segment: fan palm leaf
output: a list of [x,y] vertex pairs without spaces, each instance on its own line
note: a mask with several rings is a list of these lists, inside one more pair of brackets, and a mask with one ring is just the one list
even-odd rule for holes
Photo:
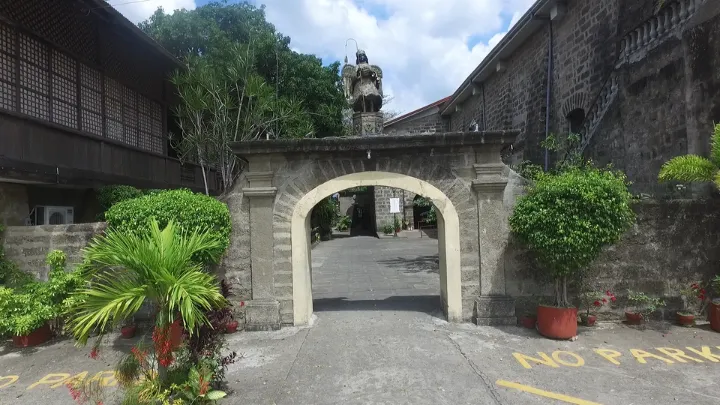
[[214,276],[203,271],[202,265],[193,260],[196,254],[217,251],[222,243],[209,233],[198,230],[182,234],[172,221],[161,231],[156,220],[152,219],[149,224],[149,231],[141,234],[124,234],[111,229],[107,234],[92,241],[84,252],[89,264],[86,270],[90,285],[78,293],[86,295],[85,301],[79,304],[70,325],[75,336],[81,344],[86,343],[90,332],[94,330],[104,331],[108,327],[132,316],[148,301],[158,309],[158,323],[162,325],[173,322],[176,314],[180,315],[186,328],[192,333],[198,325],[208,323],[202,312],[225,302],[219,289],[217,280]]

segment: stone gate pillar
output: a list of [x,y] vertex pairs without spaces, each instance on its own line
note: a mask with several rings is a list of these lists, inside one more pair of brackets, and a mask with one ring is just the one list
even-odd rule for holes
[[257,167],[250,161],[250,171],[246,173],[247,187],[242,189],[243,195],[249,199],[249,227],[250,237],[251,271],[252,300],[246,303],[246,330],[275,330],[280,329],[280,306],[274,291],[273,258],[273,208],[276,189],[272,184],[273,174],[269,166],[269,158],[267,161],[261,163],[267,171],[256,171]]
[[478,217],[478,240],[480,256],[480,296],[475,299],[474,317],[477,325],[513,325],[517,322],[515,314],[515,300],[506,294],[504,257],[509,235],[508,218],[503,202],[503,195],[508,180],[503,174],[505,166],[502,162],[500,152],[503,145],[489,145],[477,150],[477,162],[474,166],[476,176],[471,185],[476,194]]

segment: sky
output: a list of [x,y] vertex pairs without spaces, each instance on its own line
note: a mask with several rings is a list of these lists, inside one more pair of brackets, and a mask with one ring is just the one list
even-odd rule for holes
[[[452,94],[512,26],[529,8],[535,0],[252,0],[256,5],[265,4],[267,20],[274,24],[277,30],[292,39],[291,48],[298,52],[315,54],[323,59],[326,64],[342,60],[346,57],[345,45],[348,38],[355,38],[360,49],[365,50],[370,63],[378,65],[383,71],[383,91],[393,99],[382,110],[406,113]],[[109,3],[133,22],[137,23],[145,19],[160,6],[167,12],[181,8],[192,9],[211,0],[110,0]],[[348,60],[354,63],[355,43],[349,40],[347,48]]]

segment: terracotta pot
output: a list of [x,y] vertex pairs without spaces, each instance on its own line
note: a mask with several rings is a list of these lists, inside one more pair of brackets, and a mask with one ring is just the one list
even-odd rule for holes
[[536,324],[537,320],[536,316],[532,315],[524,315],[526,316],[522,316],[519,320],[520,325],[526,328],[531,329],[535,329]]
[[630,312],[626,311],[625,313],[626,317],[626,321],[628,324],[635,325],[641,324],[643,320],[643,315],[640,313]]
[[228,322],[225,326],[226,333],[230,334],[231,333],[235,333],[239,325],[237,321],[233,320],[233,321]]
[[711,303],[709,307],[708,316],[708,320],[710,324],[711,329],[717,332],[720,332],[720,303]]
[[181,323],[182,319],[178,317],[170,326],[170,339],[172,347],[179,347],[183,340],[184,329]]
[[591,327],[595,325],[597,317],[594,315],[582,315],[580,316],[582,324],[585,326]]
[[51,329],[47,323],[39,328],[34,330],[30,334],[22,336],[14,336],[12,339],[15,347],[29,347],[38,345],[48,341],[52,336]]
[[134,337],[137,329],[136,325],[128,325],[121,328],[121,337],[125,339],[128,339]]
[[537,309],[537,329],[540,334],[548,338],[561,339],[570,339],[577,335],[577,308],[574,307],[568,308],[545,306],[540,305]]
[[691,314],[679,313],[677,313],[677,320],[680,326],[690,326],[694,325],[695,320],[695,316]]

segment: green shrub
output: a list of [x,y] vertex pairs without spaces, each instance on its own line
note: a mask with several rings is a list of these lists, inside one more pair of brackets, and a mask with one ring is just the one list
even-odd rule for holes
[[97,199],[103,212],[107,211],[109,209],[114,205],[120,202],[131,199],[140,197],[143,195],[143,191],[131,186],[125,185],[110,185],[101,187],[97,192]]
[[351,219],[349,216],[345,215],[340,217],[337,221],[337,230],[342,231],[346,231],[350,228],[351,224]]
[[120,202],[111,207],[105,215],[108,226],[122,232],[132,233],[147,232],[149,220],[154,217],[162,230],[172,219],[182,232],[190,232],[195,229],[206,230],[210,232],[221,241],[221,251],[203,255],[200,259],[204,262],[212,262],[211,257],[220,257],[229,245],[231,226],[230,214],[227,205],[211,197],[185,189],[155,191],[148,195]]
[[393,234],[395,229],[392,224],[388,223],[387,223],[383,225],[381,231],[386,235],[388,235]]
[[27,275],[27,282],[14,288],[0,287],[0,311],[3,315],[0,319],[0,335],[7,336],[17,336],[26,335],[52,319],[63,316],[78,298],[74,293],[79,288],[85,283],[80,271],[65,272],[66,255],[61,251],[55,250],[48,254],[46,261],[50,266],[51,270],[48,275],[48,282],[40,282]]
[[631,198],[624,173],[586,167],[582,168],[572,168],[558,174],[540,174],[526,196],[520,198],[509,221],[511,230],[534,254],[539,264],[556,282],[556,305],[569,306],[567,295],[567,278],[581,275],[598,256],[605,246],[615,243],[634,222],[634,214],[630,206]]

